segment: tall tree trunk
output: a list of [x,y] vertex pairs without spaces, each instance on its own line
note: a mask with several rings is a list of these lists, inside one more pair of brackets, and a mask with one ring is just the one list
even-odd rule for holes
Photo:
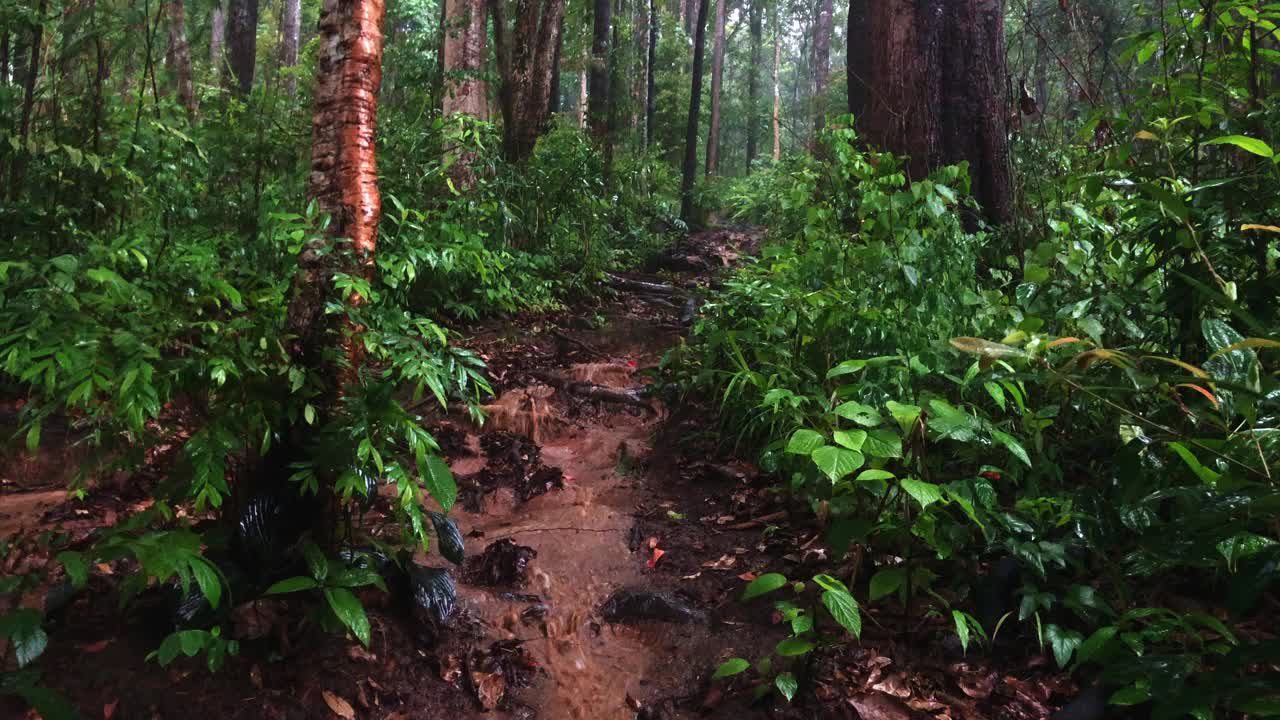
[[725,34],[726,0],[716,0],[711,87],[711,99],[710,117],[706,155],[706,175],[715,175],[718,170],[718,158],[721,112],[721,96],[725,47]]
[[192,65],[185,27],[185,17],[184,0],[168,0],[169,32],[170,45],[172,49],[178,97],[192,123],[196,120],[198,109],[195,95]]
[[688,116],[682,172],[681,197],[681,219],[687,224],[693,220],[694,206],[693,194],[697,170],[697,145],[699,133],[703,67],[704,63],[706,26],[710,0],[700,0],[698,7],[692,65],[690,107]]
[[[382,61],[383,38],[380,27],[385,13],[384,0],[324,0],[319,23],[319,48],[310,174],[306,192],[331,219],[326,238],[303,250],[288,312],[292,356],[311,367],[318,367],[330,328],[324,309],[332,294],[332,277],[337,270],[372,278],[381,208],[376,173],[375,130]],[[325,367],[330,381],[331,401],[351,379],[361,359],[358,329],[348,326],[344,335],[345,370],[340,373]],[[352,254],[333,251],[336,238],[349,238]],[[363,301],[357,295],[349,301],[357,304]]]
[[229,62],[234,78],[233,88],[242,96],[247,96],[252,90],[256,61],[256,47],[259,4],[258,0],[229,0],[228,33],[228,42]]
[[487,91],[483,78],[487,55],[487,11],[484,0],[444,0],[445,16],[442,53],[444,74],[444,88],[441,111],[445,117],[460,113],[482,119],[487,117]]
[[699,0],[683,0],[684,4],[683,25],[686,35],[693,36],[696,23],[699,21],[698,16]]
[[[44,40],[44,18],[47,11],[47,0],[40,0],[37,12],[37,23],[31,27],[31,41],[29,59],[24,79],[23,102],[21,108],[19,124],[19,139],[24,146],[30,134],[35,100],[35,92],[40,72],[40,53]],[[9,189],[9,199],[17,198],[21,186],[24,167],[24,156],[20,154],[14,158]]]
[[871,43],[868,13],[868,0],[850,0],[846,38],[846,63],[848,112],[854,116],[859,129],[865,126],[864,118],[868,109],[871,56]]
[[545,130],[548,124],[550,105],[551,76],[555,47],[559,43],[566,0],[517,0],[514,27],[507,28],[506,0],[490,0],[490,11],[494,19],[495,56],[503,82],[499,95],[503,119],[503,155],[511,162],[522,163],[531,155],[538,138]]
[[656,51],[659,35],[659,19],[656,0],[649,0],[649,27],[646,69],[646,95],[645,128],[644,134],[646,147],[652,144],[653,140],[656,109],[655,69],[656,61]]
[[813,109],[815,134],[812,140],[815,148],[818,142],[818,134],[824,129],[827,109],[827,100],[829,85],[830,64],[829,60],[833,21],[833,0],[819,0],[817,17],[815,23],[815,34],[813,48],[813,65],[812,70],[814,81]]
[[210,12],[210,42],[209,46],[210,62],[216,78],[223,72],[223,54],[225,46],[227,18],[224,4],[225,0],[215,0]]
[[579,93],[577,110],[578,116],[578,124],[580,128],[585,130],[587,126],[587,109],[589,94],[589,81],[585,63],[583,68],[579,70],[578,76],[579,84]]
[[552,61],[549,112],[554,114],[560,112],[562,108],[561,91],[561,66],[564,36],[563,30],[564,18],[562,14],[559,21],[560,25]]
[[761,61],[764,0],[752,0],[749,12],[750,36],[750,59],[748,83],[747,131],[746,140],[746,174],[750,174],[757,152],[757,138],[759,127],[759,73]]
[[[282,37],[280,52],[280,67],[289,68],[296,66],[298,62],[301,22],[301,0],[284,0],[281,28]],[[286,90],[290,96],[296,95],[297,84],[295,77],[291,76],[286,80]]]
[[612,0],[594,0],[593,33],[589,78],[590,82],[588,102],[588,124],[591,134],[598,139],[604,139],[608,134],[610,91],[610,78],[609,67]]
[[889,151],[910,156],[909,173],[919,179],[938,166],[968,161],[973,193],[989,223],[1002,224],[1012,217],[1012,192],[1006,122],[1007,107],[1002,5],[1000,0],[882,0],[871,7],[870,24],[872,43],[871,104],[867,123],[870,140]]
[[8,85],[10,78],[10,34],[8,28],[0,30],[0,85]]
[[781,45],[780,28],[777,9],[775,5],[772,13],[773,17],[773,53],[772,76],[773,95],[772,126],[772,136],[773,140],[772,157],[775,164],[781,160],[781,94],[779,77],[781,60]]

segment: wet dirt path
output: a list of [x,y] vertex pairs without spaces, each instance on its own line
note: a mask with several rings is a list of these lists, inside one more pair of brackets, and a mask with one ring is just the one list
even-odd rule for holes
[[[542,672],[533,686],[495,704],[496,716],[543,718],[547,720],[632,720],[647,707],[701,691],[697,684],[714,668],[719,623],[709,620],[707,610],[673,585],[662,559],[664,538],[648,534],[637,517],[662,505],[670,467],[660,456],[674,452],[671,447],[654,445],[670,416],[658,398],[633,405],[595,399],[587,386],[641,396],[646,381],[641,369],[657,367],[663,353],[678,341],[683,329],[668,299],[624,296],[597,315],[604,325],[587,329],[554,329],[551,350],[562,366],[535,370],[532,382],[511,381],[488,410],[489,420],[483,429],[464,426],[470,454],[453,460],[452,467],[464,487],[488,465],[480,438],[507,432],[531,438],[538,448],[542,465],[562,470],[564,486],[520,503],[511,487],[485,492],[477,505],[452,511],[466,539],[468,556],[478,556],[492,543],[509,539],[536,552],[519,587],[481,587],[468,583],[465,571],[459,586],[460,605],[480,619],[487,640],[517,640]],[[670,592],[666,598],[698,614],[697,622],[672,622],[638,618],[633,622],[610,622],[600,610],[617,591]],[[539,382],[548,375],[580,384],[573,388]],[[719,242],[742,243],[743,235],[720,233]],[[473,682],[482,707],[492,700]],[[515,346],[530,339],[517,333],[507,339]],[[733,249],[712,243],[728,255]],[[721,255],[709,259],[722,266]]]

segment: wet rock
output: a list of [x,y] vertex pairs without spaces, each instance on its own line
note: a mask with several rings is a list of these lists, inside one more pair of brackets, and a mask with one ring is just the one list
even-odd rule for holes
[[467,657],[467,676],[471,689],[480,705],[486,712],[511,706],[508,689],[528,687],[536,675],[537,666],[518,639],[493,642],[487,651],[471,650]]
[[456,586],[448,571],[440,568],[433,568],[410,564],[407,572],[413,600],[415,616],[429,625],[441,626],[448,621],[456,606]]
[[491,587],[522,587],[526,581],[528,562],[538,555],[533,548],[520,545],[509,539],[501,539],[489,545],[480,556],[468,559],[463,574],[465,580],[470,584]]
[[672,593],[621,589],[612,594],[600,608],[600,613],[604,620],[611,623],[628,623],[644,621],[660,621],[678,623],[703,623],[707,621],[706,613],[693,607],[688,603]]
[[462,565],[464,558],[464,541],[461,531],[455,521],[438,512],[427,511],[432,523],[437,540],[438,549],[443,557],[455,565]]

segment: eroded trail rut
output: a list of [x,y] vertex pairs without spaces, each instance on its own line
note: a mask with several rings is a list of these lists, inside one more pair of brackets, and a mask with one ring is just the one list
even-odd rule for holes
[[[481,339],[499,368],[510,362],[513,376],[487,411],[489,420],[479,429],[459,418],[452,423],[454,447],[447,449],[464,497],[453,514],[464,534],[470,563],[458,587],[463,622],[474,621],[487,642],[516,642],[538,671],[530,687],[520,690],[444,650],[443,664],[469,674],[461,678],[482,707],[500,716],[574,720],[631,720],[637,717],[678,717],[676,706],[698,695],[724,644],[717,603],[696,597],[669,572],[669,556],[703,554],[672,535],[646,526],[645,518],[656,514],[668,522],[688,518],[671,494],[674,452],[663,437],[672,415],[659,398],[646,397],[644,368],[653,368],[682,332],[674,302],[634,296],[623,289],[621,299],[603,308],[601,327],[588,329],[559,328],[532,338],[521,332]],[[535,553],[518,577],[506,577],[492,587],[478,566],[512,542]],[[724,251],[701,263],[723,265],[733,247],[709,243],[694,246]],[[719,232],[712,239],[736,244],[754,239],[754,234]],[[554,367],[539,366],[548,355]]]

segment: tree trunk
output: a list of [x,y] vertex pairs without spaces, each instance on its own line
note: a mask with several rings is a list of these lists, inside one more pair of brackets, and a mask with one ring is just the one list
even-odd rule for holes
[[750,58],[748,84],[748,96],[746,144],[746,174],[750,174],[757,150],[759,99],[759,70],[761,61],[764,0],[752,0],[749,12],[750,36]]
[[190,50],[185,29],[185,12],[183,0],[168,0],[169,31],[170,45],[172,49],[178,97],[192,123],[196,120],[198,109],[195,94]]
[[869,0],[850,0],[846,38],[846,61],[848,112],[853,115],[860,129],[865,125],[864,118],[868,108],[869,94],[868,81],[870,76],[871,40],[869,33],[868,4]]
[[1007,108],[1002,6],[1000,0],[885,0],[874,5],[868,20],[873,46],[871,62],[871,101],[867,125],[869,139],[885,149],[910,156],[908,168],[912,178],[921,178],[936,167],[968,160],[973,193],[989,223],[1002,224],[1013,216],[1006,118]]
[[564,18],[562,13],[559,21],[560,25],[552,61],[550,94],[549,103],[549,112],[553,114],[560,112],[562,108],[561,91],[561,65],[564,36],[563,30]]
[[590,83],[588,102],[588,126],[592,135],[598,139],[604,139],[608,134],[610,90],[610,80],[609,65],[612,0],[594,0],[593,37],[589,78]]
[[781,95],[779,78],[781,58],[780,28],[776,6],[773,10],[773,54],[772,75],[773,97],[772,123],[772,136],[773,140],[772,157],[775,164],[781,160]]
[[[311,367],[318,367],[328,332],[325,307],[330,300],[332,276],[337,270],[372,277],[381,207],[376,174],[375,130],[383,48],[381,25],[385,10],[383,0],[324,0],[319,23],[319,48],[311,163],[307,194],[331,219],[325,239],[303,250],[299,260],[300,269],[288,311],[292,356]],[[341,374],[328,367],[332,393],[335,397],[361,363],[357,328],[347,327],[342,347],[348,362]],[[351,254],[333,251],[334,239],[349,238]],[[361,303],[357,295],[350,302]]]
[[698,16],[699,0],[683,0],[684,4],[683,25],[686,35],[693,37],[695,24],[699,21]]
[[[47,11],[47,0],[40,0],[37,13],[37,23],[31,27],[31,40],[29,60],[23,80],[24,89],[19,124],[19,141],[25,145],[30,133],[34,108],[35,90],[38,81],[40,65],[40,52],[44,38],[44,17]],[[12,164],[10,185],[8,189],[10,199],[17,198],[22,184],[24,168],[24,156],[18,153]]]
[[589,83],[587,71],[585,66],[578,72],[579,88],[579,94],[577,110],[578,116],[578,124],[580,128],[585,130],[587,126],[587,108],[589,93]]
[[833,21],[833,0],[819,0],[817,17],[815,23],[815,34],[813,48],[813,65],[812,70],[814,81],[813,109],[814,113],[814,128],[815,132],[812,142],[815,149],[819,141],[818,136],[825,127],[829,86],[829,60]]
[[487,55],[487,11],[484,0],[444,0],[445,16],[442,53],[444,74],[444,88],[441,111],[445,117],[460,113],[483,119],[487,117],[487,91],[483,78]]
[[655,77],[656,51],[659,35],[659,19],[656,0],[649,0],[649,27],[646,70],[646,96],[645,127],[644,134],[646,147],[652,144],[656,112],[656,100]]
[[690,105],[686,133],[681,190],[681,218],[687,225],[693,220],[694,204],[693,194],[697,169],[697,147],[700,118],[700,109],[705,48],[705,33],[710,0],[700,0],[697,15],[692,67]]
[[256,45],[259,5],[258,0],[229,0],[228,20],[229,30],[228,44],[229,62],[234,78],[233,88],[242,96],[247,96],[252,89],[256,62]]
[[490,10],[494,19],[495,54],[500,76],[504,79],[499,95],[503,117],[504,155],[510,162],[523,163],[532,153],[538,137],[545,131],[549,120],[551,76],[555,47],[559,43],[565,4],[564,0],[517,0],[514,28],[507,28],[506,0],[490,0]]
[[210,56],[210,62],[216,77],[221,74],[223,67],[223,57],[226,35],[226,12],[223,4],[226,0],[217,0],[212,6],[210,14],[210,42],[209,46]]
[[[281,28],[282,36],[280,52],[280,67],[289,68],[296,66],[298,62],[301,22],[301,0],[284,0]],[[287,92],[291,96],[296,95],[297,84],[295,77],[291,76],[285,82]]]
[[706,155],[706,175],[715,175],[718,171],[718,156],[721,114],[721,93],[723,81],[723,71],[725,48],[725,32],[726,0],[716,0],[713,55],[712,59],[711,102],[710,117]]

